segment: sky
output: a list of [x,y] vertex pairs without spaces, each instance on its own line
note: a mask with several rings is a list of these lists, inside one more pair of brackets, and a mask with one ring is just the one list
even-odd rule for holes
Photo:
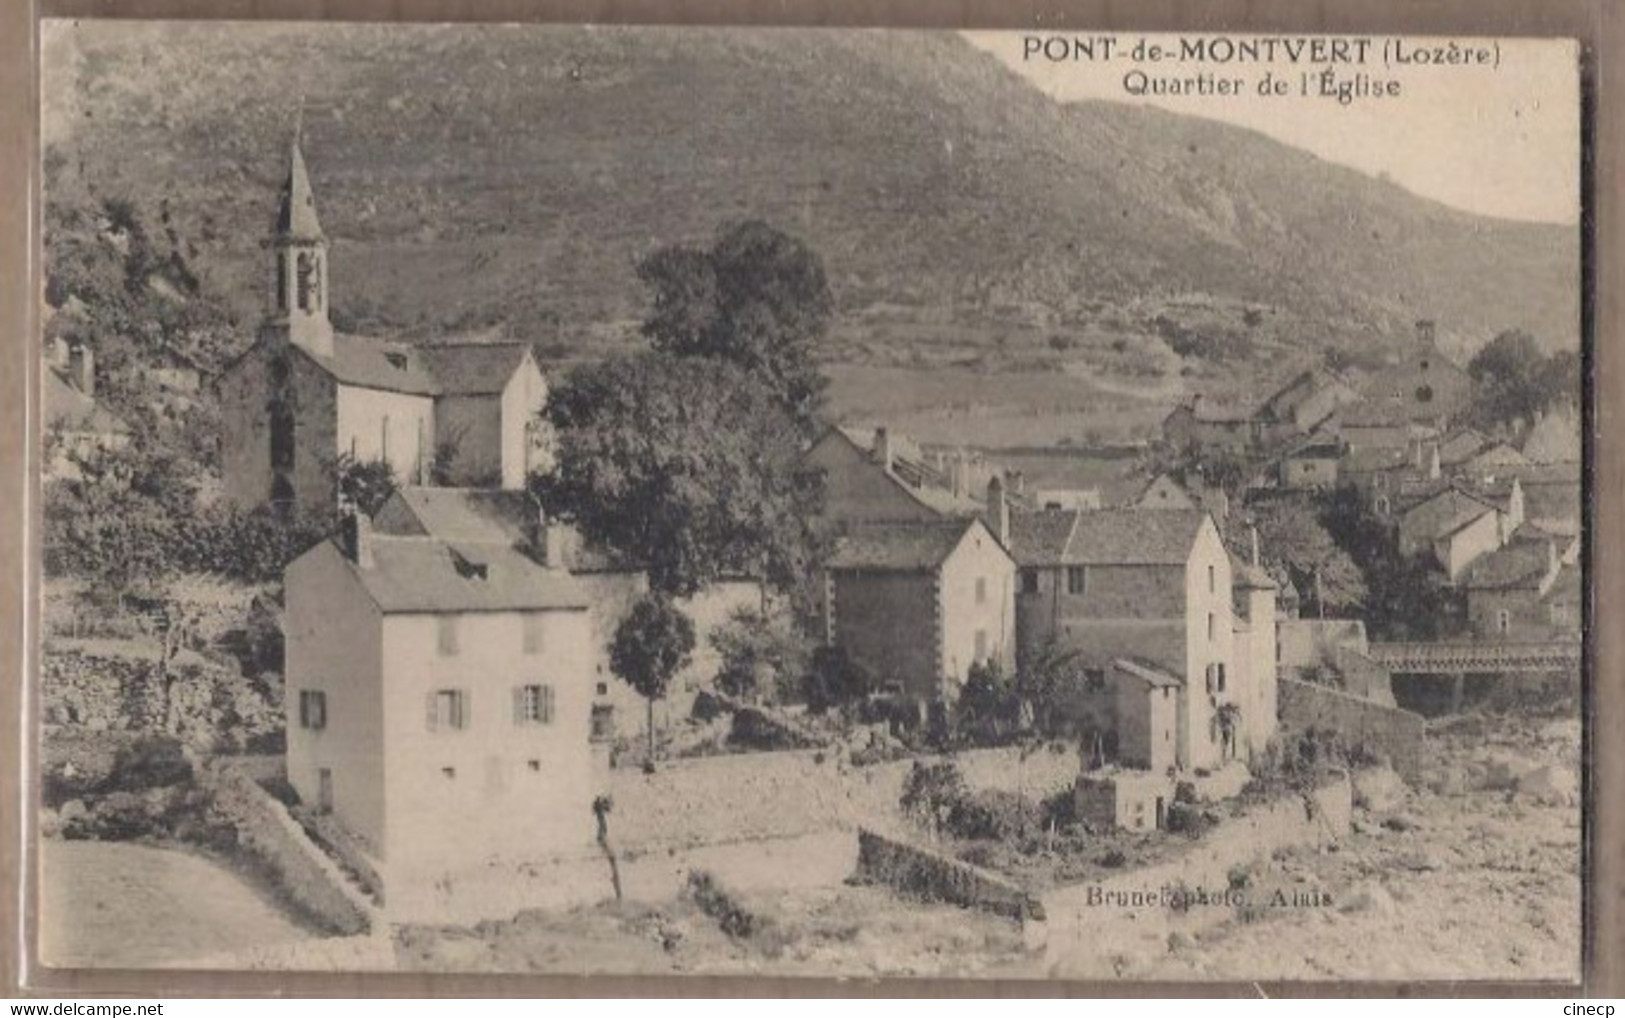
[[[1156,62],[1132,59],[1137,42],[1177,49],[1181,36],[1117,33],[1113,59],[1102,59],[1102,46],[1088,59],[1071,41],[1096,37],[1085,33],[971,32],[965,36],[1046,93],[1062,101],[1094,99],[1150,105],[1255,129],[1280,141],[1372,175],[1383,175],[1417,194],[1466,211],[1503,218],[1563,224],[1578,223],[1580,207],[1580,128],[1578,46],[1569,40],[1455,40],[1463,47],[1496,51],[1500,63],[1483,66],[1387,66],[1387,37],[1375,37],[1364,64],[1343,63],[1334,69],[1347,81],[1362,73],[1368,81],[1397,82],[1401,94],[1354,100],[1346,105],[1316,96],[1260,97],[1257,82],[1270,70],[1296,86],[1307,64],[1292,64],[1281,54],[1272,62]],[[1189,79],[1202,72],[1245,81],[1241,95],[1129,95],[1130,73],[1138,69],[1149,78]],[[1407,53],[1429,53],[1452,40],[1405,37],[1399,41]],[[1026,56],[1034,37],[1062,59],[1048,60],[1040,52]],[[1214,36],[1188,36],[1193,40],[1214,41]]]

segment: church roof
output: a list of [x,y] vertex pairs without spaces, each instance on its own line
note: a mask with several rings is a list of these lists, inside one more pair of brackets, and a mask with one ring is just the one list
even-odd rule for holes
[[440,393],[450,395],[487,395],[501,393],[526,354],[529,345],[517,342],[498,343],[471,343],[422,347],[418,351],[427,363],[429,371],[438,384]]
[[336,332],[333,336],[333,351],[331,357],[323,357],[305,350],[317,364],[342,384],[408,394],[435,395],[440,391],[437,381],[430,372],[419,348],[403,342]]
[[314,199],[301,149],[296,137],[291,148],[289,173],[281,192],[276,231],[279,237],[303,240],[322,240],[323,235],[317,216]]

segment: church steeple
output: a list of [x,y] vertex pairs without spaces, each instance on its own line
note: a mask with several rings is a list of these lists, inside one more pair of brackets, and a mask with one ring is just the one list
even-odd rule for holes
[[275,323],[286,327],[289,340],[321,358],[332,355],[332,331],[328,316],[327,242],[318,221],[314,199],[301,147],[299,131],[295,130],[291,146],[288,175],[282,189],[274,240],[276,275],[272,318]]

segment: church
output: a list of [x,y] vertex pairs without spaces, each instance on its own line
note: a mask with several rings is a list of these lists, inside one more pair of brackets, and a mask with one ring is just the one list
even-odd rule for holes
[[300,143],[295,136],[273,236],[269,310],[254,344],[223,371],[217,386],[222,413],[221,454],[225,497],[246,509],[267,503],[307,511],[330,511],[336,506],[338,473],[350,464],[387,463],[399,484],[521,489],[531,471],[552,468],[551,439],[538,415],[547,400],[548,386],[528,344],[503,342],[418,344],[336,331],[329,318],[328,251]]

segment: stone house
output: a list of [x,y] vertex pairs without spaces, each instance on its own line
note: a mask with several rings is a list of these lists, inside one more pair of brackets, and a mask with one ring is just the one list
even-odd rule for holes
[[1467,593],[1467,615],[1470,628],[1481,639],[1500,641],[1535,641],[1579,636],[1581,619],[1579,568],[1575,562],[1566,562],[1565,545],[1571,542],[1528,526],[1520,529],[1506,545],[1478,559],[1467,571],[1461,582]]
[[1291,446],[1279,459],[1277,465],[1277,483],[1283,488],[1314,489],[1329,488],[1337,485],[1339,464],[1342,456],[1342,447],[1337,439],[1329,436],[1311,435]]
[[224,496],[243,507],[270,502],[323,511],[335,506],[337,469],[342,462],[386,462],[402,482],[521,488],[530,472],[552,466],[550,439],[536,417],[547,399],[547,385],[528,345],[509,343],[417,344],[335,331],[329,319],[328,244],[320,226],[303,156],[295,141],[272,244],[271,308],[254,343],[225,368],[215,383],[222,413],[221,452]]
[[1225,451],[1242,455],[1260,441],[1262,422],[1247,408],[1222,405],[1198,394],[1176,406],[1162,421],[1162,435],[1165,442],[1176,449],[1194,448],[1207,452]]
[[[526,551],[548,564],[567,569],[588,599],[591,623],[590,660],[593,700],[593,730],[596,741],[607,744],[618,736],[632,739],[647,730],[647,701],[609,668],[609,646],[619,625],[636,600],[649,590],[644,570],[585,544],[573,528],[548,520],[528,492],[497,489],[462,489],[410,486],[398,489],[374,516],[373,526],[382,535],[433,537],[457,546],[467,542],[494,543]],[[689,715],[697,692],[714,678],[721,662],[711,642],[711,634],[741,610],[761,608],[763,593],[759,581],[747,578],[724,579],[674,603],[695,625],[696,645],[688,666],[675,676],[665,696],[654,705],[656,728],[668,728]]]
[[[1194,510],[1149,511],[1120,509],[1091,512],[1042,512],[1018,514],[1011,519],[1011,547],[1020,572],[1015,614],[1018,652],[1023,661],[1058,647],[1073,653],[1082,675],[1068,710],[1086,732],[1092,730],[1120,748],[1125,744],[1124,719],[1117,716],[1115,682],[1107,680],[1120,659],[1178,679],[1175,761],[1181,770],[1219,766],[1228,750],[1239,757],[1261,749],[1274,727],[1272,687],[1275,681],[1275,585],[1254,568],[1239,578],[1209,514]],[[1228,748],[1218,720],[1220,705],[1234,702],[1243,712],[1242,730]],[[1127,735],[1132,744],[1141,733]]]
[[823,569],[824,593],[821,616],[827,643],[841,648],[872,672],[882,689],[923,702],[954,702],[972,664],[994,661],[1009,673],[1015,664],[1015,566],[999,536],[979,517],[854,524],[839,538]]
[[1524,521],[1524,505],[1521,485],[1515,478],[1511,483],[1494,488],[1468,488],[1454,482],[1417,501],[1400,515],[1396,529],[1397,548],[1404,555],[1431,554],[1452,581],[1459,579],[1464,569],[1482,556],[1502,546]]
[[43,425],[46,435],[56,439],[50,460],[42,465],[43,478],[73,478],[80,475],[73,457],[89,455],[97,450],[119,449],[128,446],[132,434],[128,424],[96,400],[96,374],[94,351],[87,345],[71,346],[63,340],[52,345],[42,378]]
[[958,460],[939,469],[915,443],[883,426],[868,430],[839,425],[826,430],[807,452],[806,463],[822,471],[824,479],[823,517],[839,528],[851,523],[889,522],[971,516],[981,512],[981,505],[969,495],[966,466]]
[[595,828],[590,804],[599,782],[589,741],[592,698],[590,601],[587,592],[565,571],[504,542],[374,534],[365,517],[351,516],[337,541],[320,543],[289,565],[285,578],[287,774],[302,801],[332,816],[354,835],[382,879],[391,918],[431,916],[459,886],[471,886],[491,871],[590,851]]
[[1261,404],[1258,414],[1263,423],[1266,441],[1278,440],[1311,433],[1332,418],[1341,407],[1358,401],[1360,397],[1355,388],[1342,377],[1326,368],[1318,367],[1302,370]]

